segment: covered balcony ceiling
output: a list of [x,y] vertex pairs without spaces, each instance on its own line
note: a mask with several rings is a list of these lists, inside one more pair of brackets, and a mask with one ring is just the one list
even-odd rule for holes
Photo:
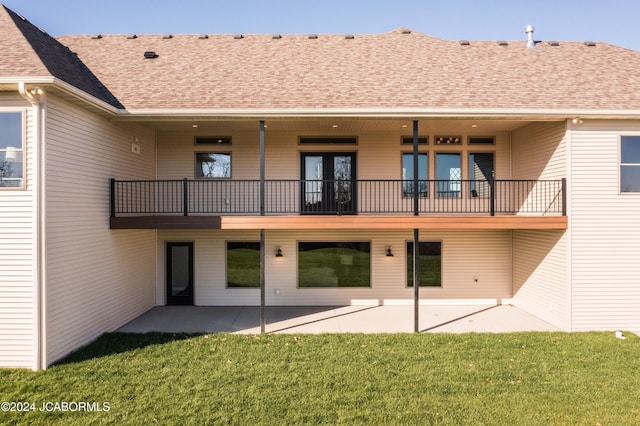
[[[291,131],[303,133],[315,133],[320,135],[343,134],[351,134],[355,135],[365,132],[399,132],[411,135],[413,124],[412,120],[399,120],[383,118],[379,119],[337,119],[324,118],[320,119],[292,120],[274,119],[265,121],[267,127],[265,131]],[[526,120],[452,119],[431,119],[419,121],[420,134],[476,134],[489,135],[498,132],[512,131],[531,122]],[[190,119],[155,121],[145,121],[144,124],[161,132],[196,132],[204,134],[217,134],[221,133],[258,131],[258,120],[229,120],[225,121],[196,119]]]

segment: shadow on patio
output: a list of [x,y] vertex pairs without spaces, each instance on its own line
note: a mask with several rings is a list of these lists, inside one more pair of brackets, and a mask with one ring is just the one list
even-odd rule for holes
[[[413,306],[382,305],[381,306],[267,306],[265,311],[267,333],[384,333],[413,332],[414,322]],[[122,332],[137,333],[153,332],[188,333],[214,333],[221,332],[255,334],[260,333],[260,310],[259,306],[228,307],[165,306],[153,308],[116,331]],[[487,332],[563,331],[556,327],[511,305],[421,305],[419,318],[420,332],[448,332],[452,333]]]

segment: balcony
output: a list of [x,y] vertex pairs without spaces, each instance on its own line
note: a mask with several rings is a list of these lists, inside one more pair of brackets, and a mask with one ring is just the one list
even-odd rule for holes
[[[241,216],[246,223],[277,223],[279,219],[269,219],[265,217],[286,217],[289,225],[302,221],[313,223],[315,215],[336,224],[371,223],[371,218],[404,218],[397,223],[416,223],[417,217],[446,218],[455,222],[476,221],[480,218],[511,216],[521,221],[525,218],[548,218],[549,223],[563,223],[566,229],[566,180],[422,180],[418,182],[418,197],[414,198],[414,181],[400,180],[266,180],[262,183],[258,180],[187,180],[122,181],[111,179],[111,228],[225,228],[224,221],[238,224]],[[261,217],[258,222],[247,217]],[[291,220],[295,215],[304,219]]]

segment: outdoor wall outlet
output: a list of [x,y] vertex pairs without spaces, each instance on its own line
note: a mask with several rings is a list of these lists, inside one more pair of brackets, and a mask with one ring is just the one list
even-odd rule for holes
[[274,295],[280,295],[280,289],[274,289]]
[[140,154],[141,150],[140,145],[136,143],[132,143],[131,146],[131,152],[135,154]]

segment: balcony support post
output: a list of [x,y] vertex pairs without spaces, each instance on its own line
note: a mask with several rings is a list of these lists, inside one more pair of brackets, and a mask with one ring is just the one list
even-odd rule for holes
[[[414,229],[413,260],[413,274],[414,296],[414,332],[419,332],[419,289],[420,285],[419,274],[419,229]],[[418,120],[413,120],[413,190],[414,216],[419,216],[419,133]]]
[[567,216],[567,182],[566,178],[562,178],[561,183],[562,197],[561,195],[562,205],[562,216]]
[[496,201],[495,192],[495,181],[493,177],[489,180],[490,196],[490,214],[491,216],[495,216],[495,205]]
[[[266,319],[265,315],[266,295],[265,262],[266,258],[265,237],[265,229],[261,229],[260,232],[260,310],[261,332],[263,335],[266,331]],[[265,121],[261,119],[259,126],[260,164],[260,216],[265,216]]]
[[189,203],[188,196],[188,178],[184,178],[183,181],[183,214],[184,216],[188,216],[188,207]]
[[110,217],[115,217],[116,208],[115,195],[115,179],[111,178],[110,181]]

